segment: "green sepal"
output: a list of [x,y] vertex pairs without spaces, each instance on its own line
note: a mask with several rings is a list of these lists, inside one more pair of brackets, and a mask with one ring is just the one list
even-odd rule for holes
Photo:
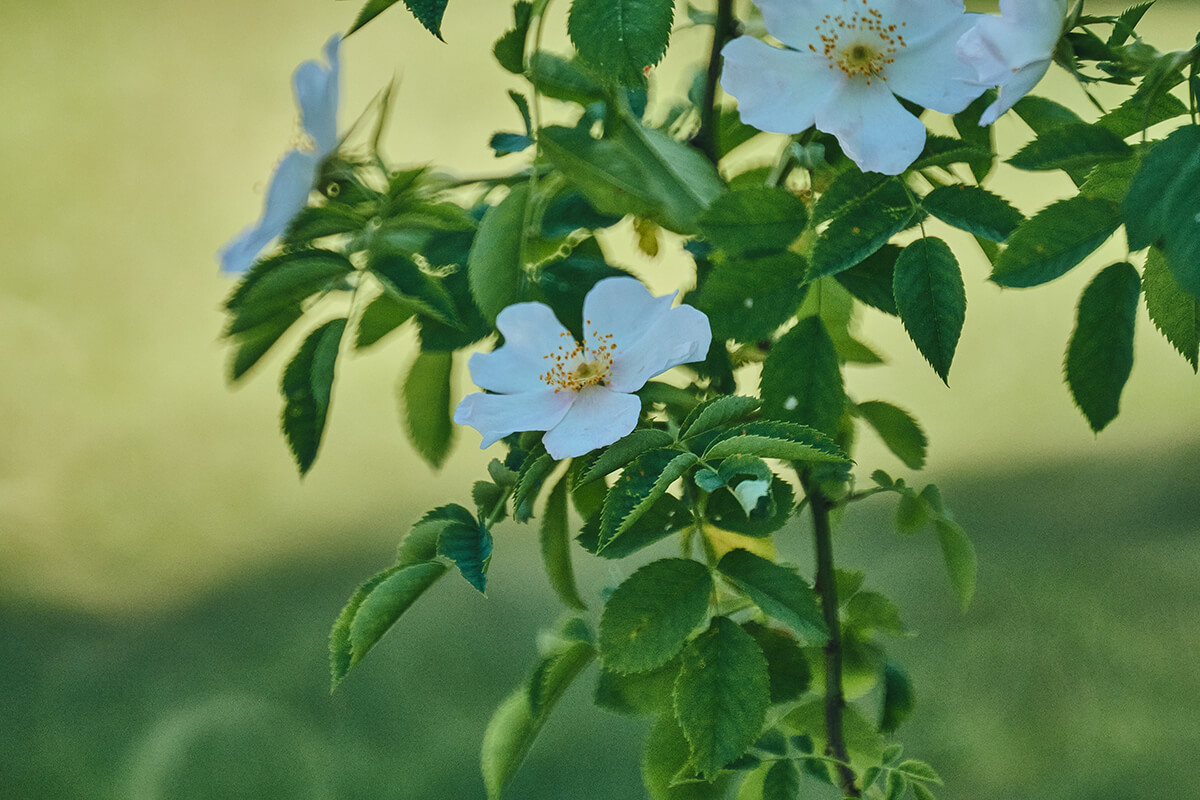
[[1118,262],[1101,271],[1085,289],[1078,306],[1076,324],[1067,349],[1064,367],[1066,381],[1076,403],[1087,419],[1093,431],[1099,432],[1118,415],[1120,396],[1133,366],[1133,337],[1140,290],[1140,280],[1136,269],[1128,262]]
[[1151,247],[1148,253],[1142,276],[1142,286],[1150,319],[1155,326],[1181,355],[1192,365],[1193,371],[1197,371],[1200,348],[1200,298],[1183,290],[1175,279],[1161,251],[1156,247]]
[[637,570],[618,586],[606,603],[600,622],[599,641],[602,660],[606,668],[620,673],[645,672],[656,669],[671,660],[682,648],[691,633],[705,618],[713,583],[708,567],[689,559],[671,558],[650,562]]
[[718,570],[768,615],[791,627],[808,645],[823,646],[829,637],[829,631],[819,610],[814,592],[807,582],[792,568],[783,566],[742,549],[734,549],[723,556],[717,566]]
[[953,184],[939,187],[928,193],[921,201],[923,208],[935,217],[950,225],[990,241],[1004,242],[1024,220],[1024,216],[1004,199],[981,187],[961,184]]
[[314,462],[321,443],[330,404],[341,338],[347,323],[347,318],[338,318],[325,323],[309,335],[282,374],[281,391],[285,401],[282,416],[282,429],[302,475],[306,474]]
[[852,406],[854,413],[866,421],[878,434],[888,449],[908,467],[917,470],[922,469],[925,463],[928,440],[924,432],[918,423],[907,411],[883,401],[868,401]]
[[568,33],[580,57],[599,73],[623,86],[641,86],[646,84],[644,70],[657,64],[665,54],[670,37],[674,11],[674,0],[573,0],[568,13]]
[[833,341],[822,319],[816,316],[810,316],[802,319],[773,345],[763,365],[760,380],[763,416],[806,425],[832,436],[838,431],[846,402],[839,358]]
[[901,321],[915,345],[941,379],[948,384],[948,374],[965,319],[966,297],[960,269],[952,251],[946,243],[934,237],[925,237],[906,246],[896,261],[893,289]]
[[783,251],[804,232],[807,222],[807,208],[803,200],[783,188],[761,186],[756,188],[727,192],[717,197],[699,220],[700,229],[705,237],[718,248],[733,256]]
[[627,465],[608,493],[603,506],[600,523],[600,551],[630,528],[668,488],[674,481],[686,473],[698,460],[694,453],[663,448],[648,451],[640,455]]
[[455,429],[451,419],[453,352],[421,350],[400,386],[407,432],[411,442],[421,457],[433,468],[440,468],[452,447]]
[[551,586],[564,605],[575,610],[586,611],[586,605],[579,595],[571,559],[570,546],[571,542],[567,506],[569,475],[564,474],[551,490],[547,498],[539,533],[543,562]]
[[1121,208],[1115,201],[1097,197],[1076,196],[1051,204],[1021,225],[1009,238],[1007,246],[995,260],[991,280],[1000,286],[1024,288],[1043,284],[1062,276],[1103,244],[1122,223]]

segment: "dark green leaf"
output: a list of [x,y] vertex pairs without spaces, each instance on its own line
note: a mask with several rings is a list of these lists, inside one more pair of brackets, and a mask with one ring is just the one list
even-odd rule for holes
[[995,158],[990,148],[986,148],[955,138],[929,134],[922,153],[909,169],[917,170],[932,167],[945,167],[957,163],[965,163],[972,169],[972,173],[981,171],[986,174]]
[[718,261],[697,292],[688,295],[687,302],[705,313],[709,318],[714,339],[750,342],[767,339],[796,312],[807,292],[807,286],[803,285],[806,268],[805,259],[794,253],[785,251],[772,255]]
[[1188,125],[1175,131],[1151,150],[1136,173],[1123,207],[1126,218],[1126,230],[1130,248],[1139,249],[1160,241],[1167,262],[1180,286],[1191,294],[1200,296],[1200,195],[1195,189],[1200,182],[1200,126]]
[[[983,126],[979,124],[982,114],[996,99],[996,91],[989,89],[962,111],[953,116],[953,124],[961,139],[976,149],[990,154],[994,152],[993,126]],[[981,182],[990,171],[994,161],[994,155],[985,161],[969,161],[969,166],[976,181]]]
[[1197,371],[1200,348],[1200,298],[1186,292],[1179,286],[1159,249],[1153,246],[1148,253],[1142,277],[1142,286],[1150,319],[1177,351],[1191,363],[1193,371]]
[[700,219],[700,228],[705,237],[719,248],[732,255],[783,251],[803,232],[807,223],[807,209],[803,200],[783,188],[761,186],[753,189],[727,192],[718,197]]
[[302,475],[307,473],[315,459],[321,442],[330,403],[341,337],[347,323],[346,318],[339,318],[326,323],[311,333],[284,371],[281,384],[281,392],[285,400],[282,418],[282,429]]
[[915,704],[915,694],[908,676],[896,666],[887,663],[884,670],[883,698],[879,728],[882,733],[893,733],[910,716]]
[[771,765],[766,774],[763,785],[762,800],[796,800],[799,794],[801,785],[801,776],[794,760],[777,760]]
[[356,349],[363,349],[371,346],[412,318],[415,312],[415,307],[397,298],[393,294],[384,293],[372,300],[364,309],[357,326],[355,345]]
[[915,419],[907,412],[893,405],[880,401],[871,401],[857,404],[856,412],[873,427],[889,449],[907,466],[912,469],[922,469],[926,458],[927,437]]
[[764,416],[807,425],[828,435],[834,435],[839,428],[845,405],[845,396],[838,354],[823,321],[814,315],[801,320],[773,345],[762,368],[760,387]]
[[1022,120],[1039,136],[1050,129],[1064,125],[1079,124],[1084,122],[1078,115],[1064,106],[1048,99],[1032,95],[1026,95],[1014,105],[1013,109]]
[[493,47],[493,54],[501,67],[513,74],[521,75],[524,71],[524,54],[526,39],[532,15],[532,3],[521,0],[517,0],[513,7],[514,21],[514,27],[503,34],[495,43]]
[[624,674],[601,668],[595,692],[595,704],[599,707],[622,714],[639,715],[655,715],[670,705],[675,680],[679,671],[679,662],[677,658],[656,669],[646,672]]
[[538,495],[546,479],[554,469],[557,462],[547,453],[542,445],[538,444],[523,461],[519,471],[513,499],[513,517],[519,522],[525,522],[532,518],[534,506]]
[[534,141],[529,135],[507,132],[497,132],[489,139],[489,145],[493,150],[496,156],[499,156],[521,152],[533,145]]
[[966,296],[959,266],[950,248],[942,240],[926,236],[905,247],[896,263],[893,289],[900,317],[911,339],[942,380],[948,383],[948,374],[965,318]]
[[768,615],[788,625],[810,645],[821,646],[828,640],[829,632],[818,607],[811,587],[793,568],[785,567],[742,549],[734,549],[722,557],[716,568],[731,581]]
[[601,516],[600,547],[601,552],[611,542],[631,527],[667,489],[672,483],[686,472],[699,459],[692,453],[666,448],[651,450],[639,456],[626,466],[606,497]]
[[571,542],[568,521],[567,498],[569,477],[565,474],[552,489],[548,496],[540,530],[541,551],[548,579],[560,600],[568,607],[579,610],[586,610],[586,605],[579,596],[571,560],[570,547]]
[[1128,191],[1140,162],[1136,157],[1121,161],[1099,164],[1089,172],[1087,178],[1078,190],[1082,196],[1108,199],[1119,203],[1123,201]]
[[1136,269],[1126,261],[1109,266],[1098,274],[1084,291],[1079,304],[1075,327],[1066,353],[1065,376],[1073,397],[1094,431],[1099,432],[1118,415],[1120,396],[1133,366],[1133,336],[1140,289],[1140,281]]
[[996,259],[991,280],[1002,287],[1030,287],[1048,282],[1065,274],[1106,241],[1122,222],[1120,205],[1110,200],[1093,197],[1077,196],[1053,203],[1025,222],[1010,236],[1006,249]]
[[285,307],[271,317],[257,325],[230,336],[230,342],[234,349],[229,364],[229,381],[235,382],[245,375],[274,345],[304,313],[299,304]]
[[1098,119],[1097,124],[1123,138],[1136,134],[1155,124],[1186,114],[1188,110],[1186,105],[1174,95],[1164,93],[1155,96],[1148,106],[1144,97],[1133,96]]
[[[696,770],[691,763],[691,748],[673,712],[667,711],[660,715],[650,730],[642,762],[643,779],[651,800],[723,800],[727,797],[730,774],[721,774],[712,782],[700,780],[681,780],[681,776],[691,777]],[[670,700],[670,689],[666,696]]]
[[738,455],[751,455],[763,458],[775,458],[798,461],[841,463],[850,463],[848,459],[831,438],[817,430],[800,424],[773,420],[760,420],[746,423],[729,428],[721,433],[709,446],[703,455],[706,461]]
[[576,60],[568,60],[549,52],[540,51],[531,56],[531,74],[534,85],[544,96],[586,106],[605,99],[604,90],[593,74]]
[[1084,123],[1058,125],[1045,131],[1008,160],[1009,164],[1022,170],[1076,170],[1089,168],[1098,163],[1123,160],[1131,154],[1131,149],[1119,135],[1105,128]]
[[892,236],[908,227],[915,214],[915,207],[903,185],[895,180],[888,180],[858,202],[850,205],[831,221],[818,240],[814,249],[808,277],[810,281],[823,276],[834,275],[861,262],[881,248]]
[[367,223],[367,218],[360,213],[340,203],[328,203],[321,206],[308,206],[303,209],[291,221],[283,238],[288,247],[307,247],[314,240],[329,236],[360,231]]
[[[418,21],[432,34],[441,40],[440,25],[448,0],[404,0],[404,4]],[[368,0],[346,34],[348,36],[361,28],[375,17],[394,4],[399,0]]]
[[388,295],[420,313],[449,326],[461,327],[461,323],[452,297],[440,280],[425,273],[408,255],[393,251],[379,251],[371,254],[367,268],[377,279]]
[[896,245],[885,244],[882,248],[857,265],[836,275],[835,279],[858,300],[883,312],[892,315],[898,315],[893,293],[894,269],[896,260],[902,249]]
[[1140,20],[1153,4],[1154,0],[1132,6],[1118,16],[1106,44],[1111,47],[1117,47],[1121,45],[1131,37],[1135,35],[1135,29]]
[[436,559],[438,542],[443,532],[453,526],[473,526],[478,522],[469,510],[457,504],[449,504],[437,508],[425,514],[411,529],[401,542],[397,550],[396,564],[403,565]]
[[453,353],[440,351],[420,351],[403,382],[401,389],[406,425],[410,440],[419,454],[435,469],[441,466],[449,452],[453,441],[454,427],[451,418],[451,378],[453,370]]
[[757,398],[743,396],[731,395],[718,397],[701,403],[690,413],[681,426],[679,439],[684,440],[723,427],[731,422],[738,422],[748,419],[760,406]]
[[259,262],[251,269],[226,302],[225,306],[234,316],[226,333],[231,334],[252,328],[291,308],[317,293],[328,289],[355,270],[346,257],[331,251],[314,249],[287,253]]
[[789,632],[754,622],[747,622],[742,626],[755,640],[767,659],[770,688],[770,701],[774,704],[798,699],[811,686],[812,674],[808,661],[795,636]]
[[708,568],[694,560],[674,558],[655,561],[640,568],[616,588],[605,606],[600,623],[600,649],[605,668],[622,673],[650,671],[666,663],[680,651],[691,632],[705,617],[713,584]]
[[448,525],[440,534],[437,549],[438,555],[453,561],[464,578],[481,593],[485,593],[486,583],[486,575],[490,561],[493,539],[489,530],[473,518],[470,524],[459,522]]
[[766,659],[752,637],[728,617],[715,617],[707,631],[697,637],[684,649],[681,670],[676,682],[674,699],[676,715],[691,747],[693,766],[699,774],[709,779],[715,778],[718,771],[737,759],[760,735],[769,703],[769,681]]
[[922,205],[929,213],[948,224],[991,241],[1001,242],[1006,240],[1024,219],[1023,215],[1002,198],[980,187],[961,184],[953,184],[936,188],[922,199]]
[[647,451],[666,447],[673,443],[673,437],[664,430],[649,428],[638,429],[599,452],[596,458],[589,463],[586,469],[579,477],[578,483],[581,485],[597,479],[623,467]]
[[670,36],[674,10],[674,0],[573,0],[568,15],[568,33],[580,57],[602,74],[622,85],[639,87],[645,83],[644,69],[658,63],[665,53]]
[[[589,552],[611,560],[622,559],[672,534],[690,526],[695,522],[687,504],[670,494],[664,494],[631,526],[618,536],[600,546],[600,513],[588,519],[576,540]],[[602,481],[587,485],[605,488]]]
[[[794,493],[789,483],[771,474],[768,485],[770,489],[753,513],[747,513],[744,506],[746,498],[734,495],[748,494],[752,495],[761,488],[750,481],[742,481],[734,491],[720,491],[711,496],[706,511],[706,519],[720,529],[758,538],[767,536],[784,526],[790,520],[793,507]],[[751,456],[731,456],[724,459],[722,467],[734,461],[758,460]]]
[[519,299],[523,275],[522,240],[526,204],[528,197],[528,185],[523,183],[515,186],[501,202],[487,211],[476,235],[468,259],[468,271],[471,293],[478,307],[488,321],[493,322],[499,312]]

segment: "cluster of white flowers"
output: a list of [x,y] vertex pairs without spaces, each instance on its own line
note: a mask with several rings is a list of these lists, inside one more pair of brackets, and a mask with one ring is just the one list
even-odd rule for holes
[[943,113],[959,113],[988,88],[1000,86],[1000,98],[985,111],[980,124],[990,124],[1032,88],[1046,72],[1063,27],[1066,0],[1000,0],[1001,16],[965,13],[962,0],[756,0],[768,32],[786,46],[780,49],[748,36],[739,37],[724,47],[723,87],[737,99],[742,120],[762,130],[790,134],[812,127],[835,136],[845,153],[863,170],[898,175],[917,158],[925,144],[925,127],[897,98]]

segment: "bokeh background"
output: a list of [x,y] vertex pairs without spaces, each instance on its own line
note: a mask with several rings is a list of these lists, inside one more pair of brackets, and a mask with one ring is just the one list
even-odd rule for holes
[[[335,694],[329,697],[324,637],[340,606],[359,581],[388,563],[397,538],[430,506],[464,499],[485,459],[469,429],[446,467],[434,474],[414,456],[402,433],[393,392],[414,351],[406,334],[343,364],[326,442],[313,473],[299,481],[277,427],[279,354],[242,387],[224,385],[219,304],[231,285],[217,273],[213,252],[259,213],[266,177],[296,131],[289,73],[357,13],[357,0],[214,0],[201,4],[49,0],[0,8],[0,174],[6,178],[0,223],[0,343],[0,799],[483,798],[475,753],[490,710],[523,676],[534,654],[534,633],[558,613],[540,574],[533,528],[501,526],[486,600],[459,580],[442,580]],[[891,535],[886,501],[853,510],[836,545],[847,566],[861,566],[897,600],[917,637],[894,644],[918,687],[918,709],[904,736],[913,755],[931,760],[947,777],[946,797],[1130,798],[1193,795],[1200,677],[1192,662],[1200,644],[1200,382],[1140,313],[1136,363],[1118,420],[1093,436],[1059,380],[1077,296],[1097,267],[1123,255],[1116,245],[1071,274],[1039,290],[1002,290],[988,283],[983,262],[964,265],[970,312],[948,389],[925,366],[894,319],[864,318],[864,336],[886,354],[891,366],[855,371],[848,385],[858,399],[887,398],[916,412],[931,436],[930,468],[910,481],[936,481],[977,544],[982,565],[976,603],[965,617],[956,611],[932,540]],[[445,45],[431,38],[398,6],[343,45],[345,124],[393,77],[400,82],[386,150],[395,163],[446,165],[462,173],[502,169],[485,146],[490,133],[518,125],[504,90],[520,86],[491,62],[490,43],[509,25],[510,8],[497,0],[453,0],[444,21]],[[590,710],[586,675],[546,730],[510,795],[519,798],[642,798],[636,765],[643,724]],[[1160,0],[1146,17],[1144,36],[1162,50],[1189,47],[1200,26],[1200,4]],[[1030,213],[1066,190],[1065,178],[1001,170],[995,188]],[[685,30],[657,78],[675,90],[707,34]],[[626,573],[579,556],[582,585],[591,597]],[[678,270],[628,254],[626,262],[662,291],[673,287]],[[1078,88],[1054,72],[1040,91],[1089,115]],[[905,473],[874,441],[866,440],[858,462]],[[1016,148],[1029,133],[1008,117],[997,125],[1004,147]],[[1120,6],[1088,0],[1088,11],[1111,13]]]

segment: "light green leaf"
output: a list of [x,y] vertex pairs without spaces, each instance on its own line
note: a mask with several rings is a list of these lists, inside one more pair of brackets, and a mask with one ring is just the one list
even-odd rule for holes
[[969,607],[975,590],[977,571],[977,558],[973,545],[963,528],[955,522],[944,517],[938,517],[934,522],[946,566],[954,592],[964,613]]
[[1122,222],[1121,209],[1117,203],[1104,198],[1077,196],[1053,203],[1025,222],[1010,236],[1006,249],[996,258],[991,279],[996,284],[1007,287],[1030,287],[1048,282],[1065,274],[1106,241]]
[[1022,170],[1069,170],[1086,169],[1103,162],[1123,160],[1133,152],[1119,135],[1103,127],[1082,123],[1073,123],[1053,127],[1041,133],[1007,161],[1010,165]]
[[548,579],[559,598],[567,607],[583,611],[587,606],[579,596],[571,560],[567,504],[568,484],[569,478],[565,473],[552,489],[547,499],[540,530],[541,551]]
[[744,255],[754,253],[767,253],[785,250],[805,229],[807,222],[807,208],[803,200],[783,188],[761,186],[743,190],[727,192],[718,197],[700,219],[700,227],[704,236],[717,247],[732,255]]
[[670,37],[674,8],[674,0],[573,0],[568,14],[568,33],[580,57],[602,74],[622,85],[640,86],[645,84],[644,68],[655,66],[665,54]]
[[493,323],[498,313],[507,306],[517,301],[520,295],[523,272],[521,241],[524,229],[525,206],[528,199],[528,185],[523,183],[515,186],[501,202],[486,211],[473,243],[468,258],[468,274],[471,293],[478,307],[488,321]]
[[925,785],[918,783],[913,783],[911,787],[915,800],[936,800],[935,796]]
[[774,344],[762,368],[760,386],[764,416],[806,425],[829,435],[835,434],[839,428],[846,401],[838,354],[823,321],[819,317],[809,316],[801,320]]
[[931,214],[946,223],[991,241],[1004,242],[1024,220],[1023,215],[1002,198],[981,187],[963,184],[953,184],[936,188],[922,199],[922,206]]
[[[448,0],[404,0],[404,4],[418,21],[432,34],[441,40],[440,25]],[[395,4],[399,0],[368,0],[346,34],[348,36],[361,28],[389,7]]]
[[729,395],[711,399],[700,404],[688,415],[681,426],[680,439],[685,440],[722,427],[730,423],[748,419],[759,407],[759,399],[752,397]]
[[647,672],[624,674],[601,668],[595,692],[595,704],[601,708],[623,714],[647,716],[656,715],[670,705],[675,680],[679,671],[679,659],[675,658],[658,668]]
[[626,466],[621,475],[610,489],[604,503],[601,515],[600,544],[601,551],[611,542],[631,527],[666,491],[671,484],[685,473],[698,459],[693,453],[664,448],[651,450],[639,456]]
[[928,764],[922,761],[910,759],[902,762],[896,767],[896,771],[901,773],[912,780],[932,783],[940,785],[944,782],[936,771]]
[[338,318],[324,324],[309,335],[283,373],[281,391],[285,401],[282,417],[282,429],[302,475],[306,474],[315,460],[322,438],[330,403],[341,337],[347,323],[346,318]]
[[888,448],[894,454],[909,468],[918,470],[924,467],[926,457],[927,437],[915,419],[907,412],[893,405],[880,401],[869,401],[855,405],[855,412],[875,429]]
[[911,339],[942,380],[948,384],[948,374],[965,319],[966,297],[959,266],[950,248],[942,240],[926,236],[905,247],[896,263],[893,288],[900,317]]
[[719,771],[739,757],[760,735],[769,703],[769,680],[766,660],[753,638],[728,617],[714,617],[708,630],[698,636],[684,649],[681,670],[675,685],[674,703],[677,717],[691,748],[691,763],[699,774],[709,779],[715,778]]
[[1186,292],[1179,285],[1166,262],[1165,258],[1157,247],[1151,247],[1148,253],[1142,277],[1142,285],[1150,318],[1153,323],[1178,352],[1186,358],[1196,373],[1200,352],[1200,298]]
[[709,596],[713,588],[711,574],[703,564],[689,559],[672,558],[655,561],[640,568],[616,588],[605,606],[600,623],[600,649],[605,668],[622,673],[650,671],[666,663],[678,653],[694,628],[702,622],[707,612]]
[[794,568],[785,567],[742,549],[735,549],[726,554],[717,565],[718,570],[745,594],[768,615],[788,625],[810,645],[821,646],[828,640],[829,632],[819,609],[812,589]]
[[[642,774],[647,791],[652,800],[724,800],[730,782],[728,774],[719,775],[713,782],[699,781],[679,782],[676,777],[689,771],[695,772],[691,764],[691,748],[673,712],[667,711],[660,715],[650,730],[642,760]],[[665,696],[670,700],[670,688]]]
[[1119,262],[1108,267],[1097,275],[1084,291],[1077,310],[1076,325],[1067,349],[1065,364],[1065,377],[1073,397],[1094,431],[1099,432],[1118,414],[1120,395],[1132,369],[1133,361],[1133,336],[1140,289],[1139,277],[1135,268],[1127,262]]
[[476,518],[465,508],[457,504],[448,504],[429,511],[414,525],[398,546],[396,560],[397,565],[404,565],[436,559],[438,541],[443,531],[452,526],[459,525],[471,526],[477,524]]
[[664,430],[652,428],[641,428],[633,431],[625,437],[600,451],[596,458],[590,462],[579,477],[577,486],[586,484],[625,466],[639,456],[650,450],[663,448],[673,444],[673,437]]
[[823,276],[834,275],[861,262],[881,248],[895,234],[907,228],[915,215],[916,209],[904,186],[896,180],[888,180],[857,202],[844,207],[841,214],[833,218],[816,243],[807,278],[811,281]]
[[441,466],[449,452],[453,441],[454,427],[451,418],[451,378],[453,370],[453,353],[448,351],[420,351],[403,382],[401,388],[406,425],[410,440],[420,455],[435,469]]
[[848,459],[829,437],[814,429],[800,424],[777,421],[762,420],[746,423],[726,430],[708,447],[703,456],[706,461],[737,455],[752,455],[764,458],[775,458],[798,461],[841,463],[851,463]]

